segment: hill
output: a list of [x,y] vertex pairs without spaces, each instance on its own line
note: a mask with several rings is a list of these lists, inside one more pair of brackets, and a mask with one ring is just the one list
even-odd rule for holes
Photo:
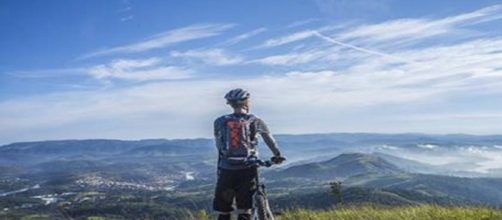
[[374,173],[384,174],[399,173],[404,172],[396,166],[377,156],[359,153],[345,153],[329,160],[293,166],[273,174],[275,176],[279,178],[291,177],[310,178],[326,180],[337,178],[345,178],[347,177],[365,174]]
[[[427,203],[442,204],[471,204],[498,205],[502,204],[502,178],[470,178],[429,174],[411,173],[398,168],[394,163],[398,163],[413,164],[407,160],[396,157],[379,154],[345,153],[328,160],[292,166],[283,170],[270,172],[263,174],[270,182],[269,186],[276,192],[285,191],[296,191],[295,196],[281,194],[277,197],[273,197],[280,205],[276,208],[287,208],[299,206],[313,208],[326,208],[337,203],[326,193],[328,182],[335,180],[342,181],[344,189],[344,200],[349,203],[360,203],[369,202],[390,205],[401,205]],[[387,161],[379,156],[384,156],[393,162]]]

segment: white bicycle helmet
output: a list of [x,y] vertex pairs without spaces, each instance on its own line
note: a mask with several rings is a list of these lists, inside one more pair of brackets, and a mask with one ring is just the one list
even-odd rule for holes
[[240,88],[237,88],[230,91],[225,95],[225,99],[227,100],[227,103],[240,103],[245,101],[250,97],[250,93]]

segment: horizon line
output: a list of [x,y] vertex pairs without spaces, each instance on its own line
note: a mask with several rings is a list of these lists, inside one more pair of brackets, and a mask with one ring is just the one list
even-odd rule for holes
[[[365,134],[370,135],[411,135],[434,136],[472,136],[481,137],[498,136],[502,136],[502,134],[484,134],[462,133],[435,133],[413,132],[403,132],[399,133],[385,132],[329,132],[323,133],[315,132],[313,133],[281,133],[273,134],[274,137],[281,136],[297,136],[320,135],[335,135],[339,134],[356,135],[361,135]],[[151,138],[129,139],[107,138],[81,138],[55,139],[35,140],[19,141],[4,143],[0,143],[0,148],[10,145],[15,144],[25,143],[48,142],[77,141],[126,141],[124,142],[141,141],[164,140],[169,141],[184,140],[213,139],[213,137],[186,137],[164,138],[161,137],[157,138]]]

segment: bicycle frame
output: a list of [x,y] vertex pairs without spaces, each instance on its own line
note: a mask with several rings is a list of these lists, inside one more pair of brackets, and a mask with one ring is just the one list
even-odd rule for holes
[[[257,220],[274,220],[274,217],[270,208],[264,184],[260,182],[260,177],[259,172],[257,172],[256,179],[256,184],[257,188],[253,196],[253,202],[252,219]],[[256,158],[251,158],[249,162],[257,166],[257,168],[264,166],[269,167],[274,163],[270,161],[263,161]]]

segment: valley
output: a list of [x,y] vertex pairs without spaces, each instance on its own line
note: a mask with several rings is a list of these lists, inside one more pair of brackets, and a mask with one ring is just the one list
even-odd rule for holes
[[[0,218],[14,219],[32,215],[43,215],[50,219],[63,219],[68,218],[83,219],[94,216],[104,216],[111,219],[126,216],[138,218],[156,218],[175,219],[203,209],[210,213],[216,173],[216,150],[211,139],[196,139],[174,140],[157,139],[133,141],[109,140],[69,140],[17,143],[0,146]],[[273,210],[284,210],[294,207],[314,209],[325,209],[341,203],[348,204],[372,203],[389,206],[425,204],[454,205],[480,205],[499,208],[502,204],[502,181],[498,162],[489,160],[502,154],[502,136],[447,135],[443,136],[417,134],[385,135],[360,133],[354,134],[283,135],[276,136],[281,149],[289,160],[283,165],[261,170],[262,178],[266,183]],[[341,197],[337,198],[330,193],[330,184],[333,180],[341,183]],[[260,152],[262,159],[270,156],[267,147],[261,146]]]

